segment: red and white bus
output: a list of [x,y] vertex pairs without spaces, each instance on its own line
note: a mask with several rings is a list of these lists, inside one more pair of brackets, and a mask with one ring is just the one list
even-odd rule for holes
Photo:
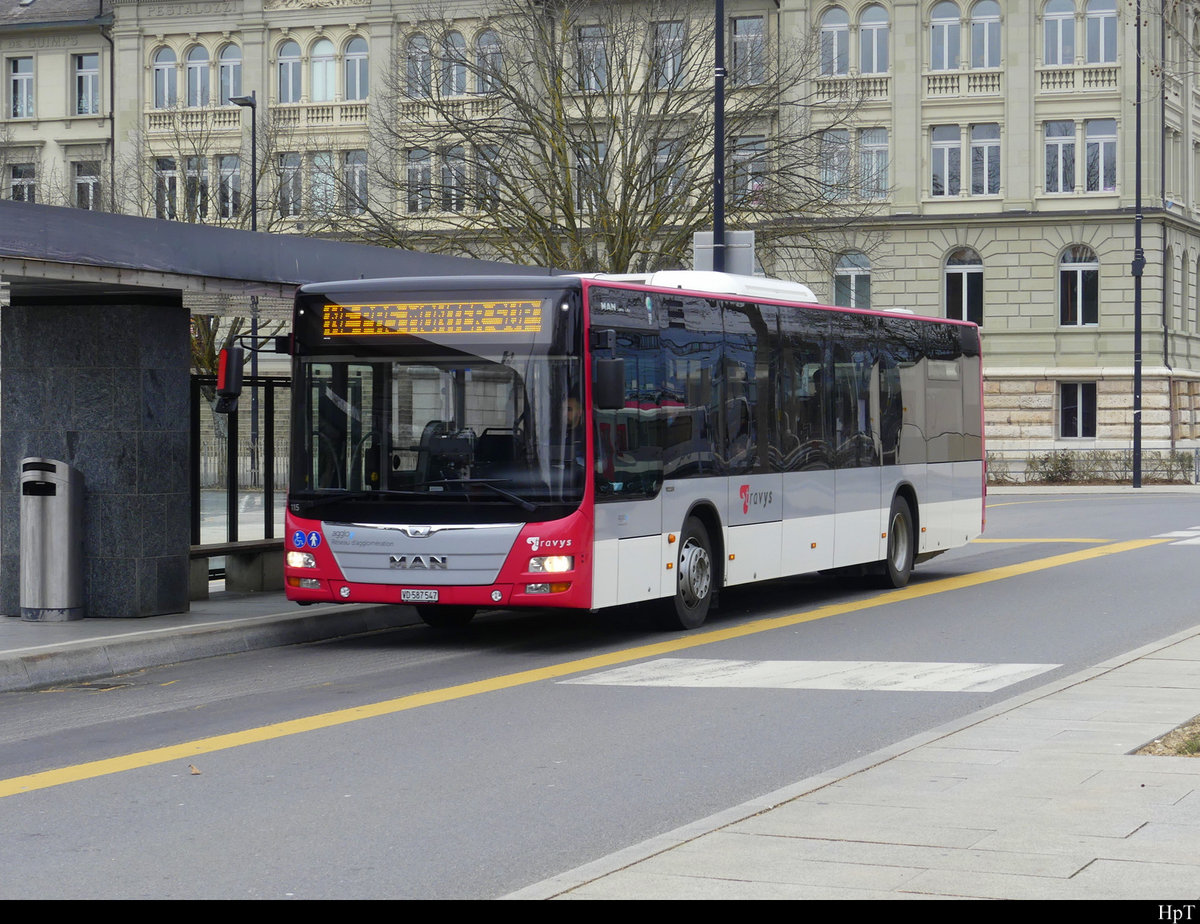
[[668,625],[699,627],[725,587],[816,571],[848,569],[903,587],[914,565],[981,533],[985,487],[979,334],[975,325],[897,312],[863,311],[819,306],[806,286],[754,277],[674,271],[624,277],[548,275],[357,280],[305,286],[297,295],[294,323],[293,449],[286,523],[286,591],[296,602],[410,603],[431,626],[461,625],[480,608],[560,607],[592,610],[655,599]]

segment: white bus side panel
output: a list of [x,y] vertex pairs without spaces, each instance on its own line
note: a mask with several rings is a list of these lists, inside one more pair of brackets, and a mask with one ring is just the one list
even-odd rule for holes
[[838,469],[835,474],[836,493],[835,498],[836,527],[834,538],[834,566],[839,567],[877,561],[885,557],[886,543],[882,536],[888,512],[884,504],[890,506],[890,494],[886,501],[881,498],[882,472],[880,468]]
[[725,585],[731,585],[776,578],[782,575],[781,566],[782,522],[775,521],[766,523],[731,527],[727,530],[727,559],[725,563]]
[[835,511],[834,506],[836,472],[829,470],[786,473],[783,477],[785,500],[783,513],[781,573],[785,575],[808,573],[833,567]]
[[593,584],[592,607],[599,608],[656,599],[663,594],[662,574],[667,572],[661,558],[666,541],[664,536],[655,535],[619,540],[597,540],[593,547]]

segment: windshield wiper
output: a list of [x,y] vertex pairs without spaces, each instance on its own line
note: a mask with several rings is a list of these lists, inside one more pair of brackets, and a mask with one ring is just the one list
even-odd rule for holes
[[423,497],[423,492],[392,490],[361,490],[353,492],[346,492],[305,500],[296,500],[291,502],[306,512],[332,503],[372,498],[391,497]]
[[427,482],[424,484],[431,485],[479,485],[489,490],[503,498],[518,505],[527,512],[532,512],[537,509],[536,505],[524,498],[499,486],[495,481],[487,479],[462,478],[460,479],[446,479]]

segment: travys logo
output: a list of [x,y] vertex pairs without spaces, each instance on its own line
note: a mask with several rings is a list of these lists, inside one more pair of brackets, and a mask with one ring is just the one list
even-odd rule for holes
[[747,483],[740,486],[739,495],[743,505],[743,514],[748,514],[751,507],[760,507],[765,508],[772,502],[773,496],[773,492],[768,490],[764,491],[752,491]]
[[532,551],[537,551],[541,548],[554,549],[560,549],[572,547],[573,539],[542,539],[536,536],[526,538],[527,543],[530,547]]

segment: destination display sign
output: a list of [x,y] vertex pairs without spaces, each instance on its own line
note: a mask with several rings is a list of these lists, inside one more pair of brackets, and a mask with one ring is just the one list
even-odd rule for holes
[[543,308],[541,300],[513,299],[492,301],[462,301],[362,304],[325,304],[323,321],[324,337],[352,336],[357,337],[409,335],[500,334],[535,333],[542,330]]

